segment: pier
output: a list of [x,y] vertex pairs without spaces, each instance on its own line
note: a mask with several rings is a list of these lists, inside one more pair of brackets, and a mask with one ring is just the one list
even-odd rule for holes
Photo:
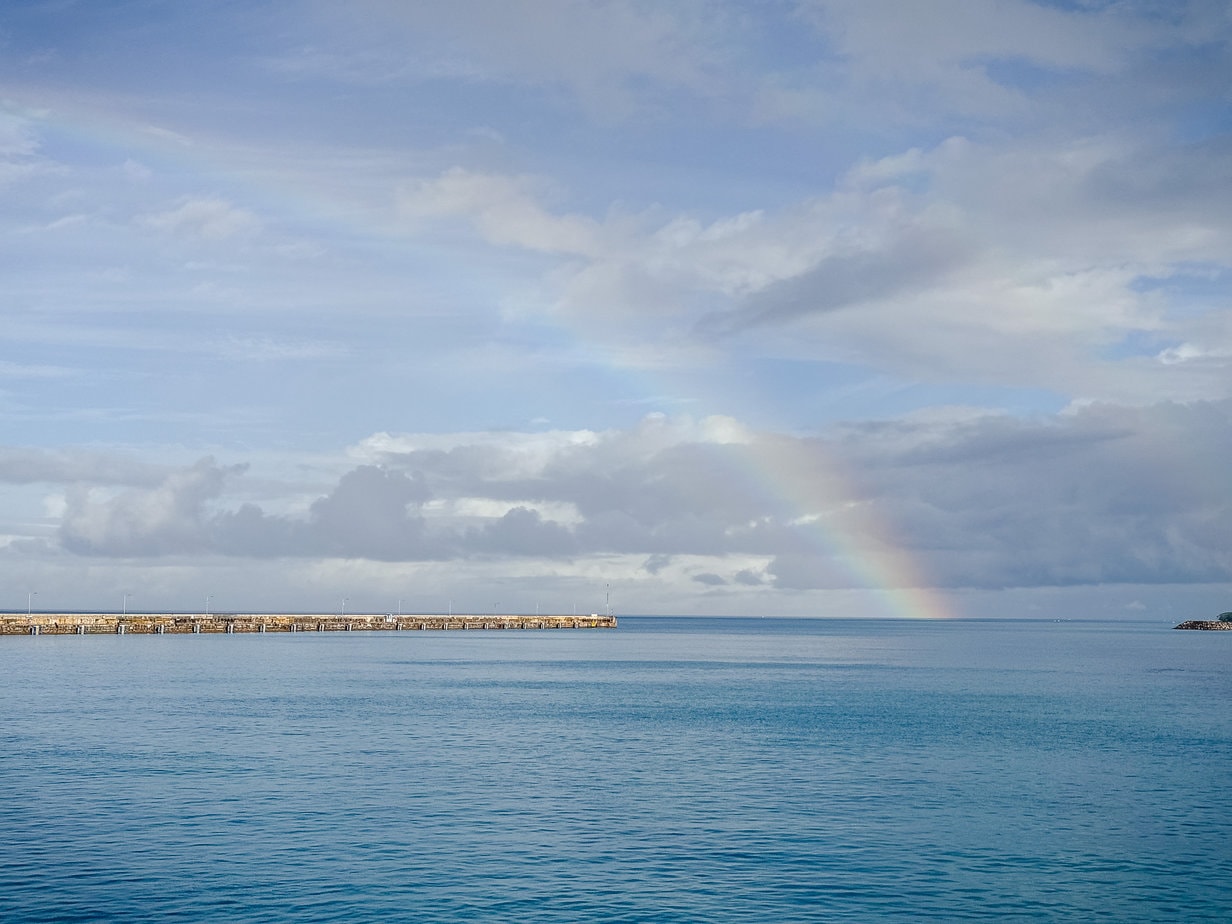
[[227,634],[359,631],[542,630],[616,628],[617,621],[614,615],[430,614],[410,615],[364,614],[219,613],[207,614],[160,613],[35,613],[31,614],[0,614],[0,635],[195,634]]

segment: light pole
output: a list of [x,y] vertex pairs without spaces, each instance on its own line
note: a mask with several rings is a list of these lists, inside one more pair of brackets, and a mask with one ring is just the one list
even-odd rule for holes
[[397,614],[400,618],[401,614],[402,602],[402,598],[399,597],[397,607]]
[[122,616],[126,616],[127,610],[127,601],[129,597],[134,596],[130,593],[126,592],[122,594]]
[[212,598],[212,595],[206,595],[205,600],[205,615],[207,619],[210,617],[210,602]]
[[28,593],[28,607],[27,612],[28,618],[31,614],[32,610],[32,597],[38,595],[37,592],[32,591]]
[[342,601],[341,612],[341,616],[345,616],[345,611],[346,605],[349,599],[350,598],[344,597]]

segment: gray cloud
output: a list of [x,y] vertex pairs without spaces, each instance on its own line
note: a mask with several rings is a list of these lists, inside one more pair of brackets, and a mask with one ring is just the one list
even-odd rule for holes
[[767,568],[767,572],[773,579],[774,586],[779,589],[795,590],[836,589],[851,586],[851,575],[830,557],[813,552],[809,553],[789,553],[776,556]]
[[431,496],[422,478],[374,466],[362,466],[344,474],[331,492],[313,502],[305,518],[269,515],[253,504],[245,504],[233,513],[224,511],[208,523],[209,542],[216,553],[263,556],[366,558],[379,561],[428,560],[450,557],[453,553],[453,537],[446,534],[430,536],[419,508]]
[[1081,193],[1092,206],[1109,215],[1151,216],[1155,221],[1181,225],[1204,224],[1211,229],[1228,229],[1232,198],[1232,138],[1217,136],[1195,143],[1164,148],[1150,148],[1100,164],[1083,181]]
[[[207,460],[173,472],[156,485],[105,496],[83,487],[70,492],[59,534],[62,547],[81,556],[156,556],[195,552],[240,557],[346,558],[391,561],[551,558],[561,560],[612,554],[643,555],[646,574],[660,574],[677,555],[709,557],[717,564],[698,575],[720,575],[724,584],[802,589],[859,586],[865,566],[892,552],[912,559],[926,583],[947,587],[1019,587],[1114,583],[1232,581],[1232,494],[1225,461],[1232,456],[1232,401],[1136,408],[1094,405],[1046,420],[987,415],[942,423],[910,420],[851,426],[822,438],[750,434],[748,443],[710,442],[697,436],[661,446],[644,429],[609,433],[600,441],[546,453],[535,474],[513,453],[462,446],[450,452],[393,454],[387,464],[357,466],[299,516],[272,514],[251,503],[227,504],[228,487],[244,470]],[[721,559],[752,555],[772,561],[766,571],[716,566]],[[793,501],[759,488],[791,472]],[[860,550],[842,555],[824,550],[835,543]],[[752,484],[747,473],[758,466],[761,473]]]
[[481,528],[468,529],[461,545],[472,553],[556,557],[574,555],[579,549],[577,538],[566,528],[554,522],[544,520],[538,512],[522,507],[516,507],[501,517],[484,524]]
[[1224,401],[1189,405],[1167,404],[1146,408],[1092,406],[1050,421],[1024,421],[992,416],[939,430],[922,428],[910,436],[866,433],[857,450],[866,480],[885,516],[898,525],[899,539],[925,561],[938,584],[988,587],[1120,583],[1214,582],[1232,577],[1232,494],[1224,461],[1232,451],[1232,403]]
[[85,450],[58,451],[19,447],[0,447],[0,483],[19,484],[63,484],[84,483],[149,487],[157,484],[167,477],[170,466],[152,464],[111,453],[92,452]]
[[648,573],[654,575],[659,573],[672,562],[671,556],[656,554],[648,557],[642,567]]
[[968,260],[972,252],[970,247],[942,229],[910,228],[878,249],[852,247],[826,257],[803,273],[774,283],[748,296],[730,312],[707,315],[699,321],[698,332],[713,335],[732,333],[752,327],[786,322],[809,315],[829,312],[928,286]]
[[370,466],[362,466],[344,475],[333,492],[312,505],[309,521],[319,542],[333,553],[356,557],[384,557],[401,548],[409,550],[419,548],[422,541],[423,521],[416,511],[430,495],[421,478]]

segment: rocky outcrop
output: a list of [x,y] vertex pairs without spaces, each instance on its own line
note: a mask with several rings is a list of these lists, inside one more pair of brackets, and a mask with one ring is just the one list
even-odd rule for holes
[[1232,631],[1232,621],[1212,620],[1189,620],[1181,623],[1173,628],[1180,629],[1207,630],[1228,630]]

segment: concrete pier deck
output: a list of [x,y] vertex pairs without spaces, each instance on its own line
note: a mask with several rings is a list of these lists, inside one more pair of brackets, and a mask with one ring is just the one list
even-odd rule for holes
[[0,635],[182,634],[349,631],[499,630],[616,628],[618,620],[612,615],[434,614],[403,615],[372,614],[217,613],[213,614],[159,613],[34,613],[30,614],[0,614]]

